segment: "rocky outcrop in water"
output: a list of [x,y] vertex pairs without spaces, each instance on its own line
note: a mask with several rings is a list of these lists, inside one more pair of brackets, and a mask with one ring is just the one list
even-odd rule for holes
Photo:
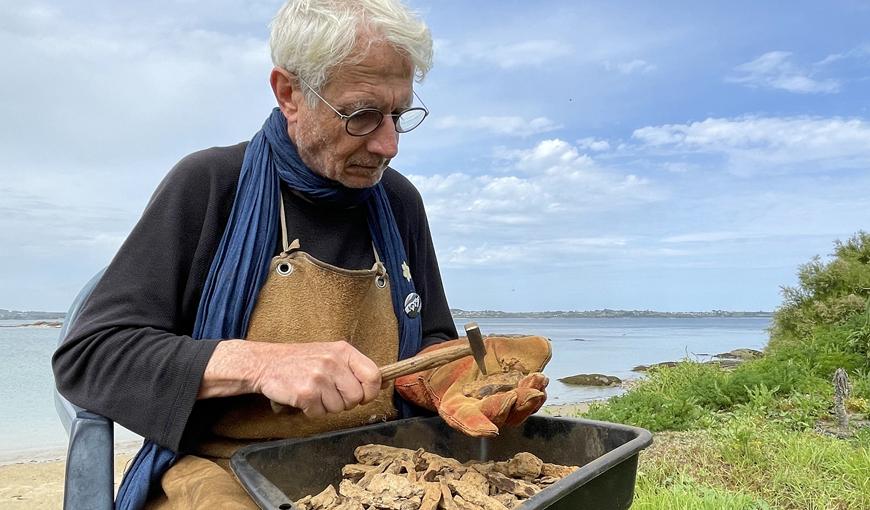
[[724,353],[717,354],[713,357],[720,359],[729,359],[750,360],[759,358],[763,356],[763,352],[757,350],[745,348],[740,348]]
[[645,372],[651,369],[655,369],[665,367],[673,367],[677,365],[677,362],[673,361],[668,361],[666,362],[657,363],[650,365],[639,365],[632,368],[632,371],[637,372]]
[[620,385],[623,381],[619,378],[614,376],[592,373],[594,374],[581,374],[557,379],[561,382],[572,385],[591,386],[615,386]]
[[[724,353],[716,354],[710,360],[703,363],[714,365],[725,370],[732,370],[744,362],[762,357],[764,352],[753,349],[745,348],[740,348]],[[639,365],[632,368],[633,372],[646,372],[652,369],[656,369],[666,367],[672,367],[676,366],[678,362],[674,361],[668,361],[664,362],[649,365]]]

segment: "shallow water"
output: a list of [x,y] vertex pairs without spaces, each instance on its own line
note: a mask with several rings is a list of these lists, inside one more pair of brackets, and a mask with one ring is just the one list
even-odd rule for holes
[[[639,375],[630,371],[632,366],[679,359],[701,353],[714,354],[741,347],[760,349],[767,343],[768,318],[725,318],[675,319],[655,318],[651,319],[476,319],[483,334],[536,334],[551,338],[553,346],[553,359],[544,371],[551,379],[548,402],[553,403],[570,403],[611,396],[622,390],[615,388],[596,388],[574,387],[560,383],[556,379],[574,374],[595,372],[626,378],[635,378]],[[3,376],[0,386],[0,458],[22,450],[64,448],[66,436],[54,409],[53,392],[54,387],[50,359],[56,345],[59,329],[39,328],[4,328],[0,329],[0,372]],[[136,436],[120,429],[116,439],[129,439]],[[31,321],[0,321],[0,325],[13,325]],[[458,332],[468,320],[460,319],[456,321]]]
[[[584,318],[560,319],[475,319],[484,335],[499,334],[534,334],[550,338],[553,348],[553,356],[545,371],[551,381],[548,390],[548,403],[571,403],[614,396],[624,390],[617,388],[600,388],[572,386],[561,383],[556,379],[583,373],[599,373],[616,376],[622,379],[636,379],[642,375],[631,371],[632,367],[666,361],[676,361],[687,357],[694,360],[707,361],[713,355],[737,348],[750,348],[760,350],[767,344],[770,318],[650,318],[600,319]],[[457,330],[462,334],[463,325],[470,320],[456,319]]]

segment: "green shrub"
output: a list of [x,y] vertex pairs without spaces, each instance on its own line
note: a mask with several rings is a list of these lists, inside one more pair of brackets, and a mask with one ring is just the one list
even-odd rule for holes
[[811,335],[814,328],[820,325],[842,325],[867,308],[867,301],[870,296],[870,234],[861,231],[845,242],[836,241],[832,260],[826,263],[818,257],[800,267],[798,275],[799,283],[798,287],[786,287],[782,288],[784,303],[775,313],[770,345],[771,349],[783,342],[803,339]]
[[860,232],[844,243],[836,242],[833,259],[826,263],[817,257],[799,269],[799,286],[783,288],[784,303],[775,313],[765,357],[743,363],[729,373],[714,366],[690,362],[651,371],[632,391],[591,408],[587,417],[636,425],[655,431],[692,431],[672,434],[688,444],[673,444],[685,457],[676,460],[653,445],[659,456],[641,461],[634,509],[665,509],[870,508],[870,429],[859,430],[853,439],[841,440],[814,431],[821,419],[829,418],[833,397],[832,376],[836,369],[845,368],[851,379],[852,393],[847,405],[856,416],[870,410],[870,234]]
[[652,370],[646,379],[628,393],[611,399],[605,404],[596,404],[584,415],[589,418],[629,424],[646,428],[653,431],[672,430],[686,430],[696,428],[704,428],[714,421],[711,412],[730,404],[720,389],[723,374],[717,367],[691,362],[683,362],[674,367]]
[[607,405],[594,404],[584,416],[588,418],[627,424],[645,428],[652,431],[675,430],[686,430],[697,427],[699,421],[705,413],[701,407],[687,399],[677,399],[653,392],[641,392],[636,390],[622,396],[616,397]]

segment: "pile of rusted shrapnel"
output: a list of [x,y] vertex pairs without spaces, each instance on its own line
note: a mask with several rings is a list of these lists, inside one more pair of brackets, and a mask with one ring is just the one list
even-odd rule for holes
[[343,479],[337,490],[331,485],[319,494],[302,498],[295,503],[299,510],[507,510],[519,508],[524,501],[576,470],[577,466],[565,466],[546,463],[531,453],[521,452],[507,461],[493,462],[470,461],[465,463],[424,451],[369,444],[358,447],[354,453],[358,463],[346,465],[342,470]]

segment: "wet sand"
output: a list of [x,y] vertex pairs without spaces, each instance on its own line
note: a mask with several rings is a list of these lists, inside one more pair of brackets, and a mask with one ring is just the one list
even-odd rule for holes
[[[11,455],[0,460],[0,508],[12,510],[51,509],[61,509],[63,498],[63,484],[65,468],[65,450],[35,452],[24,459],[22,454]],[[124,469],[141,444],[138,440],[115,443],[115,485],[116,489]]]

